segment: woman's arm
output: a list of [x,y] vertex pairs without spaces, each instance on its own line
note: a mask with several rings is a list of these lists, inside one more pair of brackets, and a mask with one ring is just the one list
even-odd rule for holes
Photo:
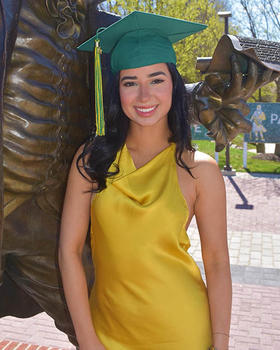
[[212,330],[214,346],[219,350],[228,350],[231,312],[232,290],[227,239],[226,216],[226,198],[224,180],[216,162],[210,157],[199,152],[196,157],[200,158],[196,161],[197,167],[195,173],[196,179],[196,198],[194,210],[200,235],[203,261],[205,270],[212,326]]
[[70,170],[63,209],[59,247],[59,264],[62,276],[63,285],[67,303],[74,326],[78,342],[81,350],[105,350],[105,348],[100,342],[96,335],[92,322],[88,297],[88,292],[85,274],[82,263],[82,253],[88,229],[89,224],[91,201],[92,193],[90,192],[92,188],[92,184],[84,178],[78,171],[76,165],[77,155],[81,152],[78,151],[74,159]]

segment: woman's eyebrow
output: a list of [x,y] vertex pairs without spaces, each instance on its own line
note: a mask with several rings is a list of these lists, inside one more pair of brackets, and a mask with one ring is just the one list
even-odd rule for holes
[[160,75],[165,75],[166,77],[166,73],[165,73],[162,71],[157,71],[159,72],[155,72],[148,75],[148,77],[154,77]]
[[138,78],[135,76],[125,76],[121,78],[121,82],[125,80],[135,80]]
[[[154,77],[160,75],[162,75],[167,76],[165,75],[167,74],[162,71],[157,71],[159,72],[154,72],[148,75],[148,77]],[[123,82],[121,81],[128,80],[137,80],[137,76],[123,76],[120,81]]]

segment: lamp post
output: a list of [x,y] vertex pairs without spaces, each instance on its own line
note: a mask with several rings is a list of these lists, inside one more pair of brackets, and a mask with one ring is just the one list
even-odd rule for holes
[[[224,18],[224,34],[228,34],[229,32],[228,28],[230,27],[228,25],[229,21],[229,17],[233,16],[231,15],[233,14],[229,11],[221,11],[217,13],[219,17]],[[226,146],[226,164],[224,167],[224,171],[231,172],[232,172],[232,168],[230,164],[230,147],[229,142]]]
[[218,16],[222,18],[224,18],[225,26],[224,33],[227,34],[229,33],[228,28],[228,18],[232,16],[232,13],[229,11],[220,11],[219,13],[218,11]]

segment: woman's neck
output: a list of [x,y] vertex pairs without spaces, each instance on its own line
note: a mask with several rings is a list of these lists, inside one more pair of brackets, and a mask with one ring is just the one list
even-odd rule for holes
[[167,119],[161,123],[157,123],[157,125],[149,126],[141,126],[132,122],[130,124],[126,141],[126,145],[129,150],[142,154],[157,154],[169,145],[169,141],[168,140],[171,135],[170,131],[167,124]]

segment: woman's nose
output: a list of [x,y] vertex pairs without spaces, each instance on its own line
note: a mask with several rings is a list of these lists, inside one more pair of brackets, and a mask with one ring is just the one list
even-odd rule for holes
[[139,92],[139,100],[142,101],[147,101],[150,97],[150,90],[148,86],[144,85],[142,85],[141,87],[140,85]]

